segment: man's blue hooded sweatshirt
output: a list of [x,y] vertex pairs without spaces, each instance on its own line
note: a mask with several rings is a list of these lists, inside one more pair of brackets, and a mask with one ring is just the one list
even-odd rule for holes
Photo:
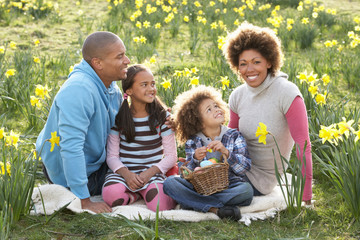
[[[55,97],[47,121],[36,142],[36,148],[39,152],[44,142],[46,143],[40,155],[52,182],[69,188],[77,196],[81,199],[90,197],[89,191],[87,185],[89,175],[98,170],[106,158],[106,143],[108,134],[114,125],[116,115],[122,101],[122,97],[116,82],[112,82],[109,88],[106,88],[101,80],[92,68],[86,61],[82,60],[74,69],[70,74],[68,79],[63,85]],[[46,140],[51,138],[51,133],[56,131],[60,139],[59,147],[56,145],[51,153],[51,143]]]

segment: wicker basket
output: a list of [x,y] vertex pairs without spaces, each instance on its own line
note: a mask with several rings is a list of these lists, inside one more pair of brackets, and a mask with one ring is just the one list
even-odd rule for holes
[[181,166],[180,171],[183,177],[191,183],[194,187],[197,192],[202,195],[210,195],[217,192],[227,189],[228,185],[229,185],[228,174],[229,165],[225,156],[223,155],[220,160],[224,159],[224,162],[216,163],[209,166],[203,167],[196,171],[192,171],[186,167],[187,163],[185,163]]

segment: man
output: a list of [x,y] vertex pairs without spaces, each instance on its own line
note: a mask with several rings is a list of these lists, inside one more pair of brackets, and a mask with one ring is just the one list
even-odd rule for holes
[[[83,58],[70,74],[68,79],[63,85],[55,97],[47,121],[36,142],[37,151],[39,151],[44,142],[44,147],[41,153],[44,165],[44,172],[50,182],[68,187],[75,195],[81,199],[81,205],[83,209],[88,209],[96,213],[111,212],[111,208],[104,202],[92,202],[89,196],[100,194],[107,168],[105,160],[106,156],[106,143],[109,130],[114,126],[115,118],[122,100],[120,91],[115,81],[126,79],[127,67],[130,62],[129,58],[125,55],[126,49],[121,39],[115,34],[108,32],[96,32],[89,35],[84,42],[82,50]],[[55,147],[51,153],[50,149],[51,144],[45,141],[51,138],[51,133],[56,131],[60,138],[59,147]]]

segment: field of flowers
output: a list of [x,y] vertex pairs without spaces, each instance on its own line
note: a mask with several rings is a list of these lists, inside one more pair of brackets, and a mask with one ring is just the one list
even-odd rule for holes
[[[213,239],[240,239],[244,238],[299,239],[315,238],[324,239],[359,239],[360,235],[360,104],[360,12],[345,15],[316,1],[281,0],[110,0],[52,1],[48,0],[0,0],[0,239],[15,238],[30,239],[67,238],[105,238],[148,239],[152,237],[127,230],[125,222],[106,219],[101,216],[73,215],[65,211],[52,218],[29,216],[32,190],[35,184],[44,182],[40,167],[41,161],[34,150],[35,140],[47,117],[53,98],[75,64],[81,60],[81,46],[86,36],[94,31],[112,31],[123,40],[132,63],[144,63],[153,70],[157,83],[158,94],[168,106],[172,106],[174,98],[180,93],[199,84],[211,85],[220,89],[226,102],[233,89],[242,84],[228,66],[222,53],[227,34],[244,21],[273,29],[282,41],[285,59],[282,71],[289,75],[289,79],[298,85],[303,95],[308,111],[314,170],[314,198],[316,202],[314,209],[302,209],[295,215],[288,212],[281,212],[276,219],[252,224],[250,229],[230,222],[219,223],[207,222],[202,224],[175,223],[160,221],[160,235],[166,239],[209,239],[208,231]],[[105,224],[94,231],[93,221],[101,221]],[[57,148],[58,140],[55,134],[49,141]],[[152,222],[145,222],[144,225],[152,226]]]

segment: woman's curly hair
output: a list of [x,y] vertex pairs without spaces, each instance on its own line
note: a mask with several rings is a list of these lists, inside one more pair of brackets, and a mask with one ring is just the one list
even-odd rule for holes
[[239,57],[242,52],[246,50],[255,50],[259,52],[271,65],[269,72],[274,76],[277,71],[279,71],[283,63],[282,59],[283,55],[281,48],[281,44],[280,40],[276,35],[274,31],[269,28],[265,27],[260,27],[244,22],[233,32],[227,36],[227,41],[224,45],[223,52],[230,66],[234,73],[239,75]]
[[200,85],[187,91],[182,93],[176,97],[175,101],[175,105],[173,106],[174,114],[174,119],[176,131],[176,137],[179,144],[183,144],[192,136],[203,130],[203,126],[201,116],[199,110],[199,106],[201,102],[207,99],[211,99],[216,102],[220,109],[224,110],[225,121],[228,121],[229,111],[227,104],[222,99],[221,93],[216,89],[209,86]]

